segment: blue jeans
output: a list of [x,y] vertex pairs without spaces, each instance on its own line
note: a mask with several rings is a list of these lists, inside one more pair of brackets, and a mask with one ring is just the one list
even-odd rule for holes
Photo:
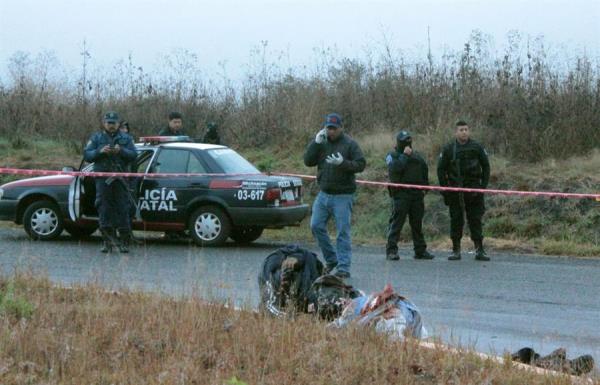
[[[352,255],[351,246],[351,217],[354,195],[352,194],[338,194],[334,195],[325,193],[321,191],[318,194],[313,204],[310,227],[313,234],[317,241],[327,265],[332,266],[337,266],[337,270],[350,273]],[[327,229],[327,223],[332,216],[335,221],[337,234],[336,245],[336,249],[333,249]]]

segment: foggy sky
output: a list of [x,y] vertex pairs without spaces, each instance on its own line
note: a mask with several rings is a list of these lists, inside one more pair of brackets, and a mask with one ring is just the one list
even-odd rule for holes
[[45,50],[53,51],[63,64],[76,67],[81,61],[82,42],[86,40],[89,52],[96,63],[108,65],[131,54],[136,64],[149,68],[157,67],[159,56],[177,49],[186,49],[197,54],[202,66],[211,72],[224,63],[230,73],[240,73],[250,60],[251,52],[267,40],[269,52],[282,52],[281,61],[292,66],[310,64],[315,55],[315,47],[336,47],[336,52],[349,57],[358,57],[367,49],[381,49],[384,41],[396,50],[418,51],[427,45],[427,30],[429,26],[432,48],[438,55],[445,49],[460,49],[475,28],[492,36],[499,45],[505,42],[508,31],[516,30],[533,37],[543,35],[546,41],[580,53],[584,50],[594,56],[600,52],[600,1],[580,0],[523,1],[509,0],[419,0],[343,1],[329,0],[277,1],[255,0],[242,1],[140,0],[0,0],[0,70],[5,68],[9,57],[17,51],[36,53]]

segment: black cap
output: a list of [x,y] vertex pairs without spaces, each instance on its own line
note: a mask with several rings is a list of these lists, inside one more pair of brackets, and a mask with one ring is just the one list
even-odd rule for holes
[[397,134],[396,139],[398,142],[402,142],[409,141],[412,139],[410,132],[406,131],[407,130],[402,130]]
[[118,123],[119,121],[119,116],[116,112],[112,111],[108,111],[110,112],[105,113],[104,118],[104,122],[109,123]]

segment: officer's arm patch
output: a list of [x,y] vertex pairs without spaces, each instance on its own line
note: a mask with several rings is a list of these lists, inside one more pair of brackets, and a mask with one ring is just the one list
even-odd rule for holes
[[385,159],[387,165],[388,165],[392,162],[392,158],[391,154],[388,154],[386,158]]

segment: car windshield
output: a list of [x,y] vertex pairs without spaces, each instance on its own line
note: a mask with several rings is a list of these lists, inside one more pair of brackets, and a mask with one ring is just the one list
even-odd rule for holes
[[207,151],[210,157],[216,161],[224,173],[234,173],[247,174],[260,173],[260,171],[253,165],[236,152],[234,150],[226,148],[227,149],[215,149]]

